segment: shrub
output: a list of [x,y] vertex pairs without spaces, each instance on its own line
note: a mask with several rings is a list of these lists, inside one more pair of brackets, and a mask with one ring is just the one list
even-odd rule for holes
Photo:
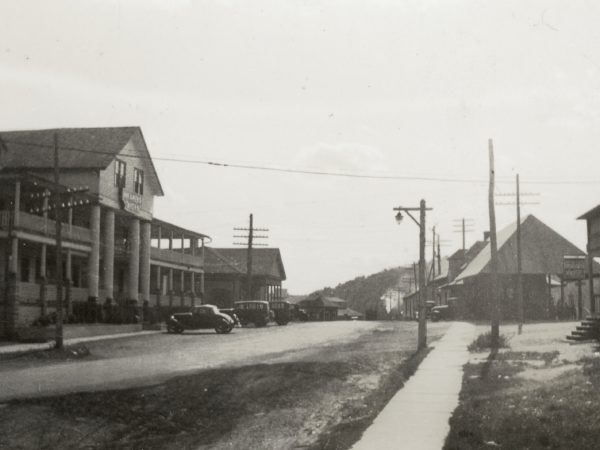
[[[481,334],[468,346],[468,350],[472,352],[482,351],[487,349],[491,349],[491,332],[488,332]],[[507,348],[509,347],[508,343],[509,339],[505,335],[501,334],[499,336],[499,348]]]

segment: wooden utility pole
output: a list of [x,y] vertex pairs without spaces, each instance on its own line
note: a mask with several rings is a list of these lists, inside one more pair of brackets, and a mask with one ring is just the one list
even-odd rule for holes
[[465,251],[466,249],[466,234],[474,231],[472,227],[474,226],[474,221],[471,219],[461,218],[463,219],[456,219],[452,222],[454,222],[454,233],[462,233],[462,250]]
[[[58,188],[56,188],[54,197],[55,207],[55,218],[56,250],[56,339],[55,346],[58,350],[63,348],[63,297],[62,281],[63,277],[62,264],[62,217],[61,196]],[[54,181],[57,187],[60,185],[59,161],[58,136],[56,132],[54,134]]]
[[590,315],[595,317],[596,309],[595,294],[594,290],[593,275],[593,253],[591,245],[592,240],[591,231],[591,220],[589,219],[586,221],[587,225],[587,261],[588,283],[588,289],[590,301]]
[[426,203],[423,198],[420,202],[420,248],[419,271],[419,312],[418,335],[418,349],[420,350],[426,347],[427,343],[426,326],[426,297],[427,297],[425,281],[426,276],[425,251],[426,211]]
[[518,317],[519,321],[518,326],[518,335],[522,334],[524,318],[523,290],[522,267],[522,258],[521,235],[521,223],[520,200],[520,190],[519,173],[516,176],[516,194],[517,216],[517,291],[518,313]]
[[261,231],[268,232],[268,229],[262,229],[254,228],[253,221],[253,215],[252,212],[249,216],[249,228],[233,228],[237,231],[247,231],[248,235],[234,235],[235,238],[247,238],[247,243],[242,243],[234,242],[234,245],[242,245],[247,246],[247,262],[246,285],[246,299],[252,299],[252,279],[253,273],[252,269],[253,261],[253,246],[266,246],[266,244],[256,243],[255,244],[254,239],[259,238],[266,238],[269,236],[263,235],[255,235],[254,231]]
[[248,298],[252,298],[252,258],[253,254],[252,250],[253,242],[253,214],[250,214],[249,219],[249,230],[248,234],[247,255],[247,267],[246,286],[246,290]]
[[499,345],[499,324],[498,283],[497,250],[496,222],[495,217],[495,202],[494,195],[495,173],[494,165],[493,142],[490,138],[488,144],[490,173],[489,171],[489,208],[490,230],[490,241],[491,259],[490,263],[491,267],[490,286],[491,324],[491,345],[493,349],[497,349]]
[[437,257],[438,271],[438,275],[441,275],[442,270],[441,267],[441,247],[440,240],[441,242],[440,236],[438,233],[437,238]]
[[435,226],[433,226],[432,229],[432,278],[430,279],[434,280],[436,276],[435,264],[436,262],[436,237]]

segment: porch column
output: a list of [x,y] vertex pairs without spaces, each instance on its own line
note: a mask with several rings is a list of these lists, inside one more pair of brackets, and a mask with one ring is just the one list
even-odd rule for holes
[[[162,291],[163,290],[162,285],[162,279],[161,268],[158,264],[156,267],[156,286],[157,296],[157,307],[160,311]],[[160,225],[157,228],[157,247],[160,251],[161,247],[162,233],[162,229]]]
[[107,301],[112,301],[114,297],[114,265],[115,243],[115,212],[111,209],[106,209],[104,216],[104,235],[103,244],[104,248],[103,263],[103,272],[104,276],[103,281],[103,287],[105,291]]
[[185,302],[185,295],[184,297],[185,289],[185,271],[181,269],[180,274],[180,300],[181,306],[184,306]]
[[128,283],[127,300],[134,302],[137,302],[139,295],[140,255],[140,221],[136,218],[131,218],[128,231],[128,248],[129,254],[128,275]]
[[[47,251],[47,244],[41,244],[40,261],[40,271],[39,275],[40,281],[40,297],[41,313],[44,317],[47,313],[47,308],[46,285],[47,281],[46,277],[47,271],[46,267]],[[50,194],[46,188],[43,194],[44,195],[43,199],[42,210],[43,208],[44,226],[47,231],[48,226],[47,222],[48,208],[48,198]]]
[[196,273],[192,272],[190,274],[190,283],[191,301],[191,305],[192,307],[195,306],[195,274]]
[[150,257],[151,249],[150,251],[151,243],[151,223],[147,221],[144,221],[141,226],[141,232],[140,263],[140,288],[142,297],[142,301],[150,301]]
[[201,303],[202,303],[204,298],[205,292],[205,277],[204,270],[201,274],[200,272],[200,293]]
[[[19,226],[20,212],[21,183],[22,182],[16,180],[14,188],[14,199],[13,222],[13,230]],[[9,261],[9,271],[16,275],[18,272],[18,254],[19,242],[18,238],[13,236],[11,240],[11,255]]]
[[100,248],[100,205],[91,205],[91,212],[90,222],[91,234],[91,250],[88,261],[88,300],[94,302],[98,299],[99,281],[99,270]]
[[40,274],[39,272],[40,280],[40,299],[41,313],[44,317],[47,313],[47,296],[46,291],[47,277],[46,279],[47,271],[47,247],[46,243],[41,245],[40,260]]
[[[192,270],[190,273],[190,285],[191,299],[192,307],[195,306],[195,274]],[[190,241],[190,252],[192,257],[194,257],[197,244],[197,239],[191,236]]]
[[[66,307],[67,315],[71,316],[73,312],[72,297],[71,299],[72,289],[72,251],[69,246],[66,250],[65,274],[66,286]],[[67,222],[69,235],[71,236],[72,230],[73,214],[72,205],[71,207],[72,198],[69,198],[68,202],[67,217]]]
[[[173,269],[169,267],[168,276],[168,284],[169,304],[169,308],[172,308],[173,304]],[[171,243],[172,241],[170,238],[169,242]]]
[[156,283],[155,288],[157,292],[157,306],[160,306],[160,301],[162,293],[162,280],[161,267],[158,265],[156,265]]

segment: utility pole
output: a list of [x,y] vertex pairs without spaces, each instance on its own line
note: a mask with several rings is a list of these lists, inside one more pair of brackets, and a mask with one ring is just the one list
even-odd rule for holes
[[235,231],[247,231],[248,235],[234,235],[234,238],[247,238],[247,243],[242,243],[234,242],[234,245],[242,245],[247,246],[247,263],[246,286],[246,299],[251,299],[253,294],[252,291],[252,282],[253,246],[267,246],[267,244],[259,243],[255,243],[253,239],[265,238],[269,237],[265,235],[254,235],[255,231],[267,232],[270,230],[263,228],[254,228],[253,221],[253,215],[252,212],[249,216],[249,228],[234,228]]
[[437,256],[438,272],[441,276],[442,269],[441,271],[441,251],[440,247],[441,245],[440,240],[440,236],[438,233],[437,240]]
[[[418,274],[419,286],[419,313],[418,336],[418,350],[425,348],[427,343],[426,316],[426,299],[427,295],[425,282],[426,276],[425,246],[426,242],[426,212],[432,208],[427,208],[425,200],[421,200],[419,208],[413,207],[409,208],[405,207],[397,207],[393,209],[398,212],[396,215],[396,222],[401,223],[403,219],[402,212],[404,212],[416,223],[419,228],[419,270]],[[411,213],[411,211],[420,211],[420,217],[418,221]]]
[[490,298],[491,302],[491,348],[496,350],[499,346],[499,310],[497,286],[498,273],[497,260],[497,242],[496,229],[495,210],[494,193],[495,173],[494,164],[493,143],[492,139],[488,139],[489,163],[490,168],[489,175],[489,199],[490,241],[491,259],[490,263],[491,267]]
[[522,258],[521,235],[521,223],[520,200],[520,190],[519,173],[516,176],[516,193],[517,215],[517,290],[518,312],[519,319],[518,330],[518,335],[522,334],[524,318],[523,292],[522,273]]
[[467,219],[463,217],[462,219],[454,219],[454,228],[455,226],[454,233],[462,233],[462,250],[465,251],[466,249],[466,233],[474,232],[473,228],[474,222],[472,219]]
[[[58,350],[63,348],[63,294],[62,283],[63,279],[62,264],[62,212],[60,192],[57,188],[54,195],[55,207],[55,218],[56,250],[56,311],[57,315],[56,320],[56,337],[55,346]],[[54,134],[54,181],[57,186],[60,184],[59,161],[58,136],[56,132]]]
[[516,206],[516,225],[517,275],[516,291],[517,303],[518,329],[518,334],[522,334],[522,330],[524,321],[524,306],[523,291],[522,268],[521,222],[521,205],[538,205],[540,202],[521,202],[521,196],[536,196],[540,193],[521,193],[520,188],[520,177],[518,173],[516,176],[516,189],[515,193],[499,193],[495,196],[502,197],[515,197],[514,202],[497,202],[494,204],[501,206]]
[[419,312],[418,335],[418,350],[423,349],[427,346],[426,325],[426,298],[425,273],[426,269],[425,264],[425,234],[426,226],[425,222],[426,218],[426,203],[423,198],[420,202],[420,245],[419,276]]
[[432,229],[432,278],[430,279],[434,280],[436,276],[435,264],[436,262],[436,237],[435,226],[433,226]]
[[252,298],[252,259],[253,253],[252,255],[253,235],[254,232],[253,227],[253,214],[250,214],[249,219],[249,228],[247,250],[247,266],[246,287],[246,291],[248,298]]

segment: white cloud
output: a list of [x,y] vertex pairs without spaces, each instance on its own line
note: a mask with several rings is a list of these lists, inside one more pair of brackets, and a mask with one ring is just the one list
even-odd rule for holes
[[385,167],[385,159],[383,153],[379,150],[367,145],[351,143],[342,143],[336,144],[320,143],[310,147],[302,149],[297,155],[295,159],[295,167],[302,167],[308,169],[315,169],[321,171],[345,172],[356,173],[370,173],[381,172]]

